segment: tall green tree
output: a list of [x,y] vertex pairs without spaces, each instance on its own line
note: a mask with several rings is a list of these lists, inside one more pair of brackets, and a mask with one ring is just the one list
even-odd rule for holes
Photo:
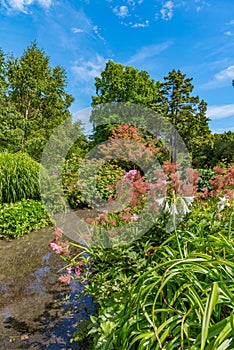
[[[197,163],[202,155],[200,151],[202,142],[210,137],[211,133],[208,124],[209,119],[206,116],[207,105],[204,100],[200,100],[198,96],[193,96],[192,94],[194,87],[192,84],[192,78],[186,78],[186,74],[182,74],[181,70],[171,70],[168,75],[164,77],[164,81],[161,85],[163,97],[162,103],[164,110],[164,114],[177,130],[180,135],[187,146],[193,157]],[[176,157],[176,134],[173,134],[171,140],[171,145],[174,153],[173,158],[175,161]]]
[[92,96],[92,106],[104,103],[113,102],[128,102],[142,105],[149,108],[155,108],[159,101],[159,93],[160,83],[153,80],[145,70],[138,70],[130,66],[126,66],[112,61],[107,61],[105,69],[101,73],[101,77],[95,77],[96,96]]
[[35,158],[39,159],[46,142],[53,131],[63,120],[70,116],[69,107],[74,100],[72,96],[66,92],[67,80],[66,74],[63,68],[59,66],[52,68],[50,65],[50,58],[46,56],[43,50],[39,49],[34,41],[26,50],[20,59],[9,57],[7,63],[7,80],[8,84],[7,91],[7,100],[13,110],[15,110],[16,115],[6,122],[7,126],[5,130],[9,129],[12,130],[17,126],[20,139],[17,150],[26,151]]
[[145,70],[138,70],[130,66],[126,66],[112,61],[111,60],[106,63],[105,69],[101,72],[101,76],[95,78],[96,95],[92,97],[92,106],[94,109],[94,113],[92,113],[90,120],[93,124],[94,128],[94,141],[96,144],[107,139],[111,132],[113,125],[97,126],[100,118],[100,113],[95,113],[95,106],[108,103],[129,103],[136,104],[156,110],[160,108],[160,83],[153,80]]
[[18,121],[21,117],[20,113],[17,111],[14,105],[10,103],[7,93],[8,88],[8,84],[7,65],[8,58],[5,54],[1,48],[0,51],[0,152],[7,149],[7,150],[12,151],[17,150],[19,144],[22,137],[22,130],[18,128]]
[[1,100],[2,102],[2,98],[5,96],[6,92],[7,85],[6,76],[7,75],[6,70],[6,60],[5,55],[2,49],[0,47],[0,94]]

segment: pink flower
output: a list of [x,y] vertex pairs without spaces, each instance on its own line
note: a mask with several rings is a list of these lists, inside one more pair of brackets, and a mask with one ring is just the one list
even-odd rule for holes
[[68,284],[69,284],[71,280],[71,275],[69,274],[65,274],[61,276],[57,279],[63,283]]
[[58,239],[62,237],[62,230],[60,228],[56,228],[55,231],[52,232],[53,236],[54,234],[55,239]]
[[124,179],[130,182],[132,182],[137,174],[137,170],[131,170],[124,175]]
[[68,241],[64,242],[60,241],[56,238],[49,243],[49,247],[58,254],[65,255],[63,256],[67,256],[69,255],[68,246],[69,242]]
[[59,176],[56,172],[52,172],[51,175],[54,177],[58,177]]
[[134,213],[131,217],[132,222],[133,221],[137,221],[138,220],[138,216],[135,214]]
[[50,242],[49,244],[50,248],[58,254],[61,254],[62,250],[63,252],[63,247],[62,247],[56,243],[54,242]]

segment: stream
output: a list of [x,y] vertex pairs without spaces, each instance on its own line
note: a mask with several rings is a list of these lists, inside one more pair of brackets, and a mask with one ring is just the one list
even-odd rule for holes
[[70,343],[73,334],[78,328],[81,321],[88,320],[90,314],[94,313],[95,309],[91,297],[82,295],[83,286],[76,280],[72,280],[70,286],[64,285],[58,281],[58,270],[63,266],[63,262],[61,258],[53,252],[50,251],[48,244],[52,237],[52,228],[49,227],[33,232],[18,239],[10,241],[0,240],[0,252],[1,256],[0,273],[0,350],[35,349],[46,349],[50,350],[67,349],[73,349],[88,350],[87,341]]

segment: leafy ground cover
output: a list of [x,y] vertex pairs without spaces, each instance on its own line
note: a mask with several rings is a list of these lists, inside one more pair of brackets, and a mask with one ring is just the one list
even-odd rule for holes
[[33,230],[41,228],[51,224],[51,219],[49,218],[43,205],[40,201],[29,199],[24,199],[15,203],[9,203],[0,204],[0,237],[4,237],[6,239],[10,239],[17,238]]
[[51,220],[47,214],[45,208],[40,200],[39,169],[40,165],[27,154],[25,153],[0,153],[0,236],[9,239],[17,238],[35,229],[38,229],[51,224]]

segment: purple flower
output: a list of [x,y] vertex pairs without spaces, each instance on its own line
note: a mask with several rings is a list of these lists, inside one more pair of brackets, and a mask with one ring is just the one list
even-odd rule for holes
[[79,276],[81,275],[81,271],[80,268],[75,268],[75,273],[78,277]]
[[69,275],[70,274],[72,273],[72,267],[70,266],[66,268],[66,269]]

